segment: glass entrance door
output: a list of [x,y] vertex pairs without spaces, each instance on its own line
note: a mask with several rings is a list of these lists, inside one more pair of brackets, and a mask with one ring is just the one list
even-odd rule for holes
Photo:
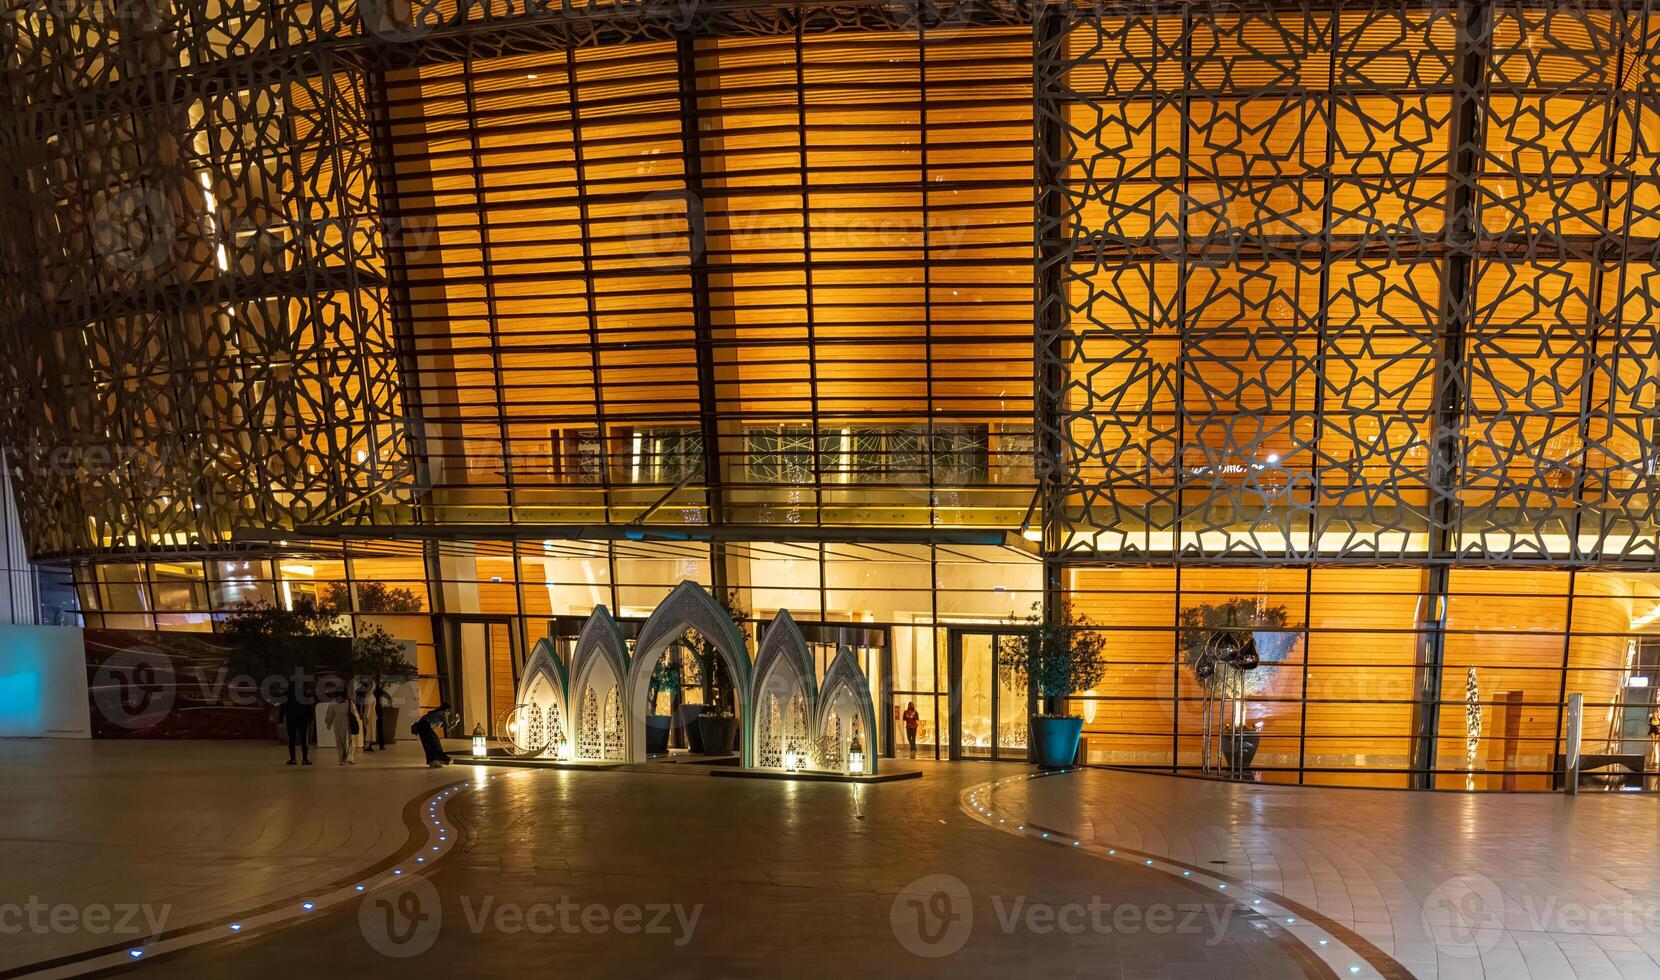
[[1028,721],[1031,708],[1029,695],[1012,682],[1000,668],[999,653],[1005,641],[1014,639],[1016,635],[989,630],[952,629],[950,644],[951,666],[951,758],[1026,759],[1028,754]]
[[[449,697],[464,734],[470,734],[477,725],[492,737],[503,737],[505,733],[498,730],[514,707],[518,682],[524,659],[517,647],[517,632],[511,618],[482,616],[446,616],[446,640],[452,661]],[[456,732],[447,737],[461,737]]]

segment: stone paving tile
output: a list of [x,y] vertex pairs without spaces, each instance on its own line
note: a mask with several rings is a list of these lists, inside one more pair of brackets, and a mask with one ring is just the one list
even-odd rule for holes
[[[362,755],[358,766],[285,766],[286,746],[253,742],[104,742],[57,740],[0,740],[0,770],[6,774],[5,820],[0,821],[0,902],[26,902],[32,897],[81,909],[137,904],[166,909],[168,928],[221,918],[225,912],[255,906],[340,877],[391,855],[409,836],[401,815],[408,800],[450,777],[422,765],[418,745],[404,742],[391,752]],[[11,934],[0,945],[0,970],[139,937],[82,929]]]
[[1073,817],[1087,814],[1094,828],[1089,839],[1205,867],[1214,853],[1229,862],[1216,868],[1308,906],[1333,921],[1350,927],[1419,975],[1445,980],[1529,980],[1537,977],[1610,978],[1651,977],[1660,964],[1660,798],[1622,794],[1552,795],[1538,794],[1480,795],[1342,790],[1203,781],[1103,770],[1086,770],[1054,778],[1015,782],[999,793],[999,806],[1071,835],[1087,833]]
[[[421,972],[713,976],[893,976],[1303,977],[1297,952],[1267,924],[1173,877],[986,830],[957,809],[964,788],[1025,767],[922,763],[925,779],[870,787],[608,773],[508,771],[456,807],[463,845],[423,879],[435,887],[442,926],[433,945],[412,961],[380,956],[355,909],[138,967],[189,976]],[[1231,784],[1090,769],[1056,778],[1011,783],[1010,799],[1043,826],[1238,877],[1352,928],[1418,977],[1446,980],[1660,980],[1660,800],[1645,796],[1468,796]],[[421,769],[413,747],[352,767],[284,768],[284,750],[271,745],[6,742],[0,748],[15,800],[0,836],[6,895],[80,903],[171,903],[174,926],[329,881],[391,853],[406,837],[400,810],[416,793],[475,771]],[[653,903],[702,910],[690,939],[587,931],[535,935],[481,919],[480,905],[552,908],[563,899],[607,909]],[[1136,910],[1195,907],[1223,917],[1214,934],[1116,928],[1067,933],[1020,916],[1037,906],[1080,907],[1092,902]],[[968,894],[960,910],[973,923],[957,953],[937,959],[916,955],[918,909],[895,901],[915,880],[949,874]],[[107,942],[54,934],[0,944],[0,968]]]
[[[461,848],[426,877],[435,890],[440,930],[431,947],[412,960],[387,960],[367,944],[356,910],[337,913],[282,931],[139,966],[139,972],[166,970],[168,977],[337,973],[401,974],[788,977],[1071,977],[1281,980],[1303,976],[1287,939],[1275,939],[1251,915],[1168,876],[989,831],[961,815],[957,800],[965,787],[1024,767],[971,764],[927,765],[924,779],[860,788],[818,783],[673,778],[643,773],[516,772],[458,800],[452,817],[464,831]],[[679,947],[669,937],[557,931],[544,937],[503,930],[477,917],[484,901],[526,909],[562,901],[607,907],[659,903],[701,908],[694,935]],[[895,902],[914,881],[949,874],[967,895],[950,909],[969,924],[955,953],[935,959],[919,931],[918,909]],[[1135,926],[1063,932],[1049,920],[1029,918],[1033,907],[1084,909],[1091,902],[1136,913]],[[1156,909],[1192,911],[1193,922],[1158,930],[1141,917]]]

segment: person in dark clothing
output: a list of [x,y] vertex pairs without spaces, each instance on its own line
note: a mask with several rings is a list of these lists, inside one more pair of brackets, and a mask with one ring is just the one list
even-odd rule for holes
[[278,707],[279,717],[287,729],[289,758],[287,764],[296,765],[296,748],[298,746],[304,765],[312,765],[309,755],[309,745],[311,730],[315,715],[314,707],[309,698],[305,697],[304,692],[291,687]]
[[420,717],[411,727],[411,732],[418,737],[422,745],[429,768],[437,768],[449,764],[451,760],[443,748],[434,730],[434,726],[443,722],[449,713],[450,706],[445,702]]
[[377,746],[381,751],[386,749],[387,718],[394,703],[390,693],[381,685],[377,683],[373,688],[372,695],[376,707],[375,716],[376,721],[373,732]]

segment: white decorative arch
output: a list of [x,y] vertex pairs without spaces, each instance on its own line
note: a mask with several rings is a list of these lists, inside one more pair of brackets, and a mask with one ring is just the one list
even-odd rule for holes
[[[593,761],[623,761],[634,758],[631,751],[634,734],[618,708],[620,695],[629,675],[629,656],[622,632],[606,608],[601,605],[596,607],[581,630],[572,659],[568,717],[572,717],[569,758]],[[638,735],[637,743],[643,752],[643,729]]]
[[741,753],[740,764],[745,767],[753,766],[753,747],[750,736],[751,694],[751,665],[742,634],[713,597],[696,581],[684,580],[660,603],[642,626],[637,637],[622,704],[626,733],[626,758],[634,762],[645,762],[645,702],[653,669],[665,650],[689,629],[694,629],[715,646],[730,673],[739,714]]
[[513,741],[523,748],[532,749],[546,742],[546,748],[542,755],[557,758],[570,758],[573,750],[574,727],[569,709],[569,683],[565,666],[554,650],[551,639],[543,637],[536,643],[527,662],[515,701],[514,720],[522,729],[512,734]]
[[784,769],[784,754],[793,749],[803,761],[811,756],[812,725],[817,705],[817,685],[811,655],[800,631],[787,610],[779,610],[767,629],[756,659],[753,688],[750,700],[755,709],[743,721],[754,755],[755,768]]
[[847,748],[851,741],[853,723],[857,721],[864,747],[865,775],[876,775],[879,755],[876,745],[876,719],[868,681],[850,647],[842,646],[827,670],[820,690],[813,728],[818,744],[814,759],[821,769],[844,770]]

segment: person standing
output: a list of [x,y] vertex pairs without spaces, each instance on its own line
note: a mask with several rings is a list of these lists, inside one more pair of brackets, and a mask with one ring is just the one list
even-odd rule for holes
[[920,721],[920,716],[914,701],[909,701],[902,717],[905,727],[911,758],[916,758],[918,732]]
[[309,755],[309,744],[314,715],[311,700],[297,683],[289,687],[283,699],[278,705],[278,715],[287,730],[289,756],[287,765],[296,765],[296,748],[298,747],[304,765],[312,765]]
[[367,754],[375,751],[375,736],[378,714],[375,696],[373,692],[375,685],[371,682],[366,682],[357,688],[356,706],[361,722],[361,746]]
[[380,684],[376,682],[372,694],[376,706],[374,732],[378,748],[384,751],[387,747],[386,737],[389,726],[388,719],[394,703],[390,693]]
[[340,765],[355,765],[356,746],[355,741],[361,727],[355,704],[347,692],[341,691],[331,705],[329,720],[329,727],[335,739]]
[[411,732],[417,735],[422,745],[429,768],[438,768],[450,763],[450,758],[444,750],[434,730],[434,726],[442,722],[447,716],[450,706],[445,702],[421,716],[411,727]]

